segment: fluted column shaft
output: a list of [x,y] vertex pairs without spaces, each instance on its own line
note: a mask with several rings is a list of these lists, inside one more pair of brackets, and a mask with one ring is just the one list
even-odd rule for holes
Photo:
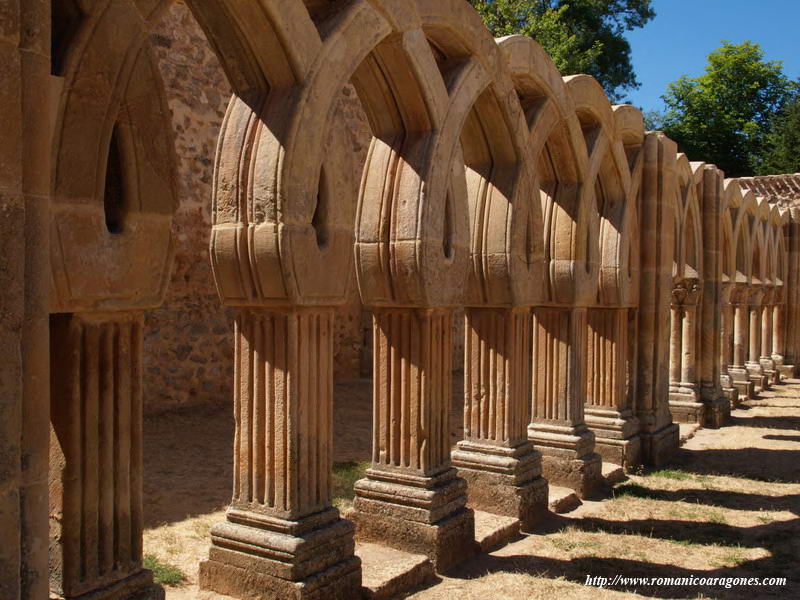
[[721,308],[722,312],[722,327],[720,335],[721,339],[721,350],[720,355],[721,365],[723,372],[727,372],[727,368],[733,364],[733,339],[734,317],[734,308],[729,302],[725,302]]
[[318,585],[331,585],[331,596],[360,586],[360,560],[354,556],[354,523],[339,518],[339,511],[331,506],[333,351],[333,308],[238,308],[235,323],[234,404],[235,423],[233,496],[224,521],[212,527],[209,559],[200,565],[200,587],[242,598],[244,588],[269,591],[268,598],[305,597]]
[[373,451],[372,464],[365,479],[356,482],[353,518],[357,523],[360,537],[375,540],[410,551],[427,554],[439,570],[445,569],[469,554],[474,537],[473,511],[466,509],[466,482],[458,476],[450,461],[450,409],[452,398],[452,310],[448,308],[380,308],[374,310],[374,350]]
[[586,393],[587,327],[587,308],[546,308],[534,308],[533,335],[533,380],[531,422],[528,429],[528,437],[542,453],[545,476],[553,483],[573,487],[582,495],[590,495],[599,484],[600,457],[595,452],[595,436],[587,427],[584,416],[584,406]]
[[623,308],[590,308],[588,314],[587,394],[585,409],[586,424],[596,437],[596,451],[609,461],[627,468],[633,468],[641,463],[641,444],[638,433],[639,427],[638,419],[632,414],[630,392],[632,385],[633,361],[631,341],[635,336],[635,331],[630,331],[632,324],[631,314],[635,314],[635,309]]
[[733,359],[734,365],[738,368],[743,368],[747,359],[749,328],[748,321],[749,310],[747,305],[743,303],[736,303],[735,308],[734,339],[733,352]]
[[774,305],[768,304],[763,306],[762,311],[761,336],[761,356],[760,358],[771,361],[773,322],[773,317]]
[[772,358],[779,364],[783,364],[785,349],[784,325],[785,311],[785,305],[782,303],[775,304],[772,324],[773,328],[772,345]]
[[682,344],[683,322],[683,307],[678,304],[672,304],[670,312],[671,319],[670,338],[670,384],[679,382],[681,378],[682,368]]
[[684,307],[684,316],[682,322],[682,344],[681,369],[680,376],[682,382],[692,384],[696,382],[696,354],[697,350],[696,346],[697,336],[697,305],[693,304],[689,304]]
[[491,309],[471,308],[466,310],[465,349],[465,373],[464,438],[468,441],[506,447],[512,447],[527,443],[528,403],[530,382],[531,314],[529,309]]
[[464,416],[464,438],[453,455],[453,462],[467,483],[470,505],[485,511],[519,518],[524,528],[531,528],[547,511],[547,483],[541,476],[541,456],[527,439],[527,426],[529,422],[530,394],[531,310],[527,308],[467,308],[465,315]]
[[749,362],[755,365],[759,364],[761,340],[761,316],[762,308],[760,304],[754,304],[750,306],[749,319]]
[[68,598],[91,592],[98,598],[117,598],[115,594],[150,586],[153,574],[142,569],[142,535],[143,531],[142,500],[142,312],[110,314],[74,314],[54,315],[51,319],[52,390],[51,485],[50,505],[51,523],[51,589]]
[[324,309],[297,311],[240,310],[236,318],[234,413],[237,425],[234,453],[234,483],[231,510],[248,510],[255,506],[263,513],[290,520],[296,520],[330,508],[331,496],[332,440],[332,344],[333,310]]

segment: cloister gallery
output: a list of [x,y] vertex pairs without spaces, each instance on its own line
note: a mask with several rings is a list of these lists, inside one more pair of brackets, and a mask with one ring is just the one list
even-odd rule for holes
[[[678,447],[678,422],[720,428],[737,402],[792,375],[800,352],[800,207],[800,175],[728,180],[716,166],[689,160],[665,134],[645,131],[641,113],[630,105],[613,105],[590,75],[562,76],[535,40],[519,36],[494,40],[470,6],[462,0],[186,0],[233,88],[214,158],[210,260],[220,300],[235,311],[233,393],[236,427],[232,499],[225,521],[212,528],[210,556],[200,569],[201,587],[241,598],[357,598],[362,576],[354,536],[425,554],[443,572],[474,553],[473,508],[517,518],[525,532],[548,511],[548,481],[589,497],[602,491],[601,461],[631,469],[666,464]],[[0,598],[153,598],[163,594],[142,564],[142,378],[144,317],[164,299],[176,245],[171,219],[181,203],[170,114],[149,31],[172,0],[63,0],[11,0],[0,8],[0,186],[3,304],[0,313]],[[331,504],[333,361],[337,311],[353,289],[372,318],[373,446],[371,469],[356,485],[354,509],[345,520]],[[458,323],[463,316],[464,437],[451,452],[448,418]],[[344,87],[354,90],[371,135],[366,154],[354,153],[336,109]]]

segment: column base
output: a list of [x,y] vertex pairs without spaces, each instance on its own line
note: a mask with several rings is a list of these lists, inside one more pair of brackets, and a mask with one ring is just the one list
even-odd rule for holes
[[244,600],[329,600],[347,600],[360,597],[361,591],[361,562],[356,556],[334,566],[299,581],[288,580],[249,568],[245,568],[214,560],[208,560],[200,563],[200,588]]
[[763,375],[751,375],[750,378],[751,383],[752,381],[754,394],[757,394],[764,390],[768,389],[768,384],[766,376],[762,374]]
[[738,392],[739,402],[752,398],[755,394],[755,386],[753,382],[749,380],[744,381],[734,380],[733,385]]
[[579,426],[552,425],[544,423],[534,422],[529,425],[528,438],[541,453],[543,475],[552,484],[571,488],[583,499],[600,493],[606,486],[602,476],[602,459],[595,451],[595,436],[584,424]]
[[679,427],[675,422],[670,424],[655,432],[648,432],[644,431],[640,432],[643,460],[648,466],[657,468],[666,464],[672,459],[679,449],[680,439]]
[[453,466],[457,467],[459,476],[467,482],[468,501],[471,508],[491,513],[518,518],[522,531],[531,531],[548,512],[548,481],[542,477],[542,456],[529,442],[513,448],[484,445],[466,440],[458,443],[458,449],[452,453]]
[[605,461],[620,465],[628,472],[641,464],[641,441],[639,437],[639,420],[628,411],[621,413],[615,410],[588,405],[585,408],[585,417],[587,426],[595,435],[595,450]]
[[607,438],[597,435],[595,445],[596,452],[601,456],[602,460],[622,466],[626,472],[629,472],[642,464],[642,459],[641,440],[638,435],[627,439],[622,440],[611,438]]
[[780,382],[780,375],[777,369],[765,369],[764,373],[767,379],[768,387],[769,387]]
[[543,471],[549,481],[553,484],[573,489],[580,498],[585,499],[601,493],[605,487],[605,483],[602,477],[602,457],[598,454],[594,453],[580,457],[570,457],[562,450],[550,448],[542,448],[543,460]]
[[699,402],[694,394],[686,394],[671,392],[669,396],[669,408],[674,422],[679,423],[697,423],[704,426],[705,405],[701,402]]
[[138,572],[112,584],[77,596],[62,596],[50,594],[50,600],[164,600],[166,594],[162,586],[153,583],[153,575],[151,571],[144,569]]
[[795,365],[788,365],[782,364],[777,366],[778,372],[782,378],[793,378],[795,371]]
[[427,555],[438,572],[443,572],[474,555],[477,550],[474,528],[474,512],[466,507],[466,482],[451,468],[436,476],[428,477],[370,468],[366,478],[355,483],[354,510],[348,515],[356,523],[358,538],[382,543],[402,550]]
[[352,522],[339,518],[337,509],[329,509],[294,522],[248,511],[230,508],[227,513],[227,521],[216,525],[211,529],[212,542],[208,560],[200,564],[199,588],[244,599],[260,600],[284,598],[350,598],[360,593],[361,581],[360,559],[354,556],[354,526]]
[[703,423],[703,427],[716,428],[723,426],[725,422],[730,419],[731,403],[727,396],[723,396],[704,402],[705,411]]
[[737,388],[733,386],[733,382],[731,382],[731,387],[723,387],[723,392],[728,400],[731,409],[735,409],[738,408],[740,400],[739,399],[739,392]]

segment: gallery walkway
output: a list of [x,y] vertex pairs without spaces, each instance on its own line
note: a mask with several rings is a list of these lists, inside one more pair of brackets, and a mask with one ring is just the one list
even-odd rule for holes
[[[638,590],[639,597],[788,597],[800,591],[796,568],[800,550],[800,380],[793,380],[741,405],[724,428],[698,430],[684,445],[671,468],[644,475],[633,475],[616,486],[610,499],[585,503],[574,511],[550,517],[536,534],[520,537],[496,551],[476,557],[451,576],[432,581],[411,597],[420,599],[551,598],[554,594],[567,598],[637,596],[632,592],[599,590],[585,585],[586,576],[662,577],[699,576],[738,577],[790,577],[785,587],[717,589],[662,587]],[[146,514],[145,553],[180,568],[186,575],[185,585],[167,588],[168,600],[207,598],[196,587],[198,562],[207,554],[208,527],[219,520],[228,497],[231,468],[227,448],[232,442],[233,424],[226,406],[153,416],[145,420]],[[359,452],[361,435],[369,439],[369,383],[359,382],[337,386],[337,461],[357,463],[340,469],[342,504],[346,509],[348,476],[358,476],[358,460],[368,460],[368,444]]]

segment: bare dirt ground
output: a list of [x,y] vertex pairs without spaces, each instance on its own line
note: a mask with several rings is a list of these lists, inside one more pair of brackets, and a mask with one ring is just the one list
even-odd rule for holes
[[[527,535],[491,554],[478,556],[432,586],[409,596],[418,600],[485,599],[658,597],[662,598],[799,598],[800,590],[800,379],[763,394],[734,412],[730,424],[718,430],[700,430],[681,450],[669,469],[633,476],[617,486],[609,499],[587,503],[567,515],[553,515],[535,534]],[[146,513],[145,552],[179,568],[187,577],[182,585],[167,588],[167,600],[211,599],[220,597],[197,591],[197,564],[207,556],[209,526],[222,519],[230,494],[233,424],[228,407],[192,409],[149,417],[145,421],[145,491]],[[371,441],[371,385],[366,381],[337,384],[335,418],[335,461],[368,461]],[[587,576],[616,577],[786,577],[787,585],[754,587],[660,586],[629,585],[603,589],[586,585]],[[454,411],[453,422],[460,427],[459,410]],[[456,426],[453,437],[456,441],[461,433]]]

